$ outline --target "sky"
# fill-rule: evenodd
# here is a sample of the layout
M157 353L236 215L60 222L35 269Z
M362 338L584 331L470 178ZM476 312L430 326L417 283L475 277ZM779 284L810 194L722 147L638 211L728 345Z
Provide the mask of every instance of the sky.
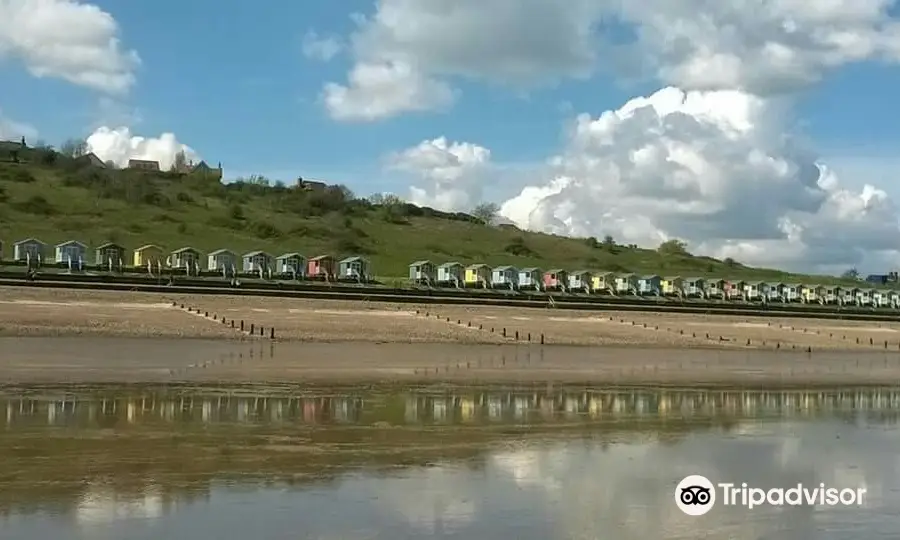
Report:
M226 180L257 174L289 183L299 177L348 185L357 194L389 193L440 209L468 211L481 202L498 203L503 218L523 228L576 236L613 236L617 241L651 247L673 238L684 240L692 252L792 270L886 272L900 264L900 182L900 112L895 104L900 84L900 2L892 0L646 0L638 3L619 0L365 0L247 3L159 0L151 4L105 0L0 0L0 139L25 137L57 145L69 138L84 138L99 157L123 164L130 158L153 159L168 167L178 151L223 167Z

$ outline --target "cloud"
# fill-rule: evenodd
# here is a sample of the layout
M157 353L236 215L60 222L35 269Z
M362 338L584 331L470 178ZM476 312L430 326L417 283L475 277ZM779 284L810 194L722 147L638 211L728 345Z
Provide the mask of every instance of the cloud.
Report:
M166 170L170 169L178 152L183 151L189 161L199 161L200 157L193 149L177 140L176 136L172 133L163 133L158 138L136 136L126 127L115 128L101 127L92 133L86 140L89 150L95 154L104 161L114 161L118 167L125 167L130 159L154 160L159 162L161 169Z
M21 60L32 75L39 77L55 77L83 86L113 94L121 94L129 90L135 81L134 72L141 62L136 51L124 49L118 37L120 27L112 16L95 5L73 0L1 0L0 5L0 58L9 57Z
M760 265L771 265L800 270L841 271L854 265L875 267L900 260L895 240L900 233L897 208L884 191L867 184L856 190L848 188L792 134L785 103L737 91L685 91L670 86L594 117L585 114L578 116L562 153L547 160L549 173L501 204L501 215L521 228L578 237L611 235L620 242L653 246L672 238L684 239L695 252ZM415 174L416 181L411 193L411 201L450 210L467 210L478 202L496 164L491 163L489 149L469 142L449 142L441 136L393 155L391 166Z
M791 0L728 2L712 0L653 0L644 2L614 1L615 9L621 21L635 26L638 48L655 69L658 80L688 89L740 89L763 95L795 89L817 81L829 70L846 64L872 59L900 60L900 24L889 14L895 0Z
M444 136L431 140L426 140L415 146L394 154L388 158L388 166L392 169L412 174L418 183L410 189L410 201L416 204L431 207L445 211L468 211L481 201L483 187L486 180L486 175L490 169L491 154L489 150L479 145L468 143L449 142Z
M400 113L416 112L443 109L454 102L454 91L445 83L426 77L411 64L399 62L391 63L363 63L355 66L349 76L350 84L346 86L332 83L326 84L324 91L324 102L333 119L341 121L372 121L385 119Z
M650 0L642 3L623 0L577 0L562 3L551 0L499 0L487 3L472 0L379 0L371 17L357 17L358 27L351 40L355 63L345 84L330 83L325 86L326 104L335 120L379 120L403 113L443 108L448 105L452 79L461 77L513 86L530 86L592 76L599 67L617 68L624 64L645 66L647 76L689 90L738 89L765 96L792 90L819 80L828 70L847 64L873 59L900 60L900 25L889 15L893 0L786 0L730 2L711 0Z
M323 61L329 61L343 50L343 42L336 36L328 36L320 37L315 31L308 31L303 38L302 47L303 54L308 58Z
M599 3L593 0L575 0L561 4L552 0L499 0L487 3L475 0L437 1L379 0L372 17L358 19L359 27L352 40L355 63L345 85L330 83L325 87L326 102L333 117L339 119L378 120L402 113L443 108L450 104L453 93L444 76L462 76L503 84L530 85L556 80L563 77L590 75L597 53L592 32L599 11ZM358 111L377 111L377 114L358 114Z
M0 140L17 140L24 136L27 139L36 139L38 134L37 130L31 125L14 120L6 116L1 108L0 110Z

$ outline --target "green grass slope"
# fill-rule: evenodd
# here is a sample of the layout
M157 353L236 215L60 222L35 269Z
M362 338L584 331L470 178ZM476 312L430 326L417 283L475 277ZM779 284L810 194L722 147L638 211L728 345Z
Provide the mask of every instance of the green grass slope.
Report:
M837 278L797 276L770 269L750 268L735 262L694 256L686 252L633 248L612 243L526 232L508 226L492 227L469 215L444 213L397 202L378 204L354 198L347 189L336 185L320 191L250 182L223 184L212 177L106 169L85 165L47 150L33 151L16 162L0 160L0 238L4 243L4 257L11 257L12 241L34 236L51 245L72 238L93 246L112 240L131 249L150 242L171 250L190 245L204 252L226 247L240 253L261 248L275 254L294 251L310 256L328 253L338 256L363 255L372 261L375 274L384 277L406 277L408 264L415 260L482 262L491 265L509 264L519 267L580 269L672 275L837 283Z

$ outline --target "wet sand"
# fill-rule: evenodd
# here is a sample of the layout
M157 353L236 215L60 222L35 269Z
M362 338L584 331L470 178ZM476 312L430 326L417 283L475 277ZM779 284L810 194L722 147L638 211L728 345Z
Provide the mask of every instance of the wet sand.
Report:
M497 344L523 342L540 343L542 335L546 345L611 346L737 350L892 351L900 354L900 323L855 322L834 320L788 319L601 311L591 312L556 309L530 309L463 306L421 306L353 301L328 301L221 296L195 296L103 291L45 290L32 288L3 288L0 293L0 336L95 336L193 338L241 341L268 339L273 329L278 341L321 342ZM256 336L239 330L241 320L248 331L252 323ZM181 307L197 309L199 314Z
M86 337L28 338L0 338L0 384L183 383L243 383L276 384L322 382L372 384L382 382L400 382L410 384L455 384L466 385L540 382L670 386L800 386L838 384L877 385L900 378L900 354L893 352L812 352L728 350L651 349L638 347L590 347L513 344L498 345L323 343L272 342L236 343L226 340L183 340L167 338L90 338Z

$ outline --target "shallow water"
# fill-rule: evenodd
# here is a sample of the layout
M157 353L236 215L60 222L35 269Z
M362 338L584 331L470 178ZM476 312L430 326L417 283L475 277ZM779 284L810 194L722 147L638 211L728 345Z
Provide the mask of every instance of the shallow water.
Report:
M895 538L900 530L900 463L897 459L900 388L799 391L719 391L540 386L468 389L433 386L409 388L391 386L147 387L97 385L74 388L7 388L0 396L0 538L112 539L331 538L516 538L525 539L765 538L770 539ZM862 507L737 507L718 504L704 517L685 516L674 503L675 485L688 474L702 474L716 481L748 482L764 489L802 485L867 489Z

